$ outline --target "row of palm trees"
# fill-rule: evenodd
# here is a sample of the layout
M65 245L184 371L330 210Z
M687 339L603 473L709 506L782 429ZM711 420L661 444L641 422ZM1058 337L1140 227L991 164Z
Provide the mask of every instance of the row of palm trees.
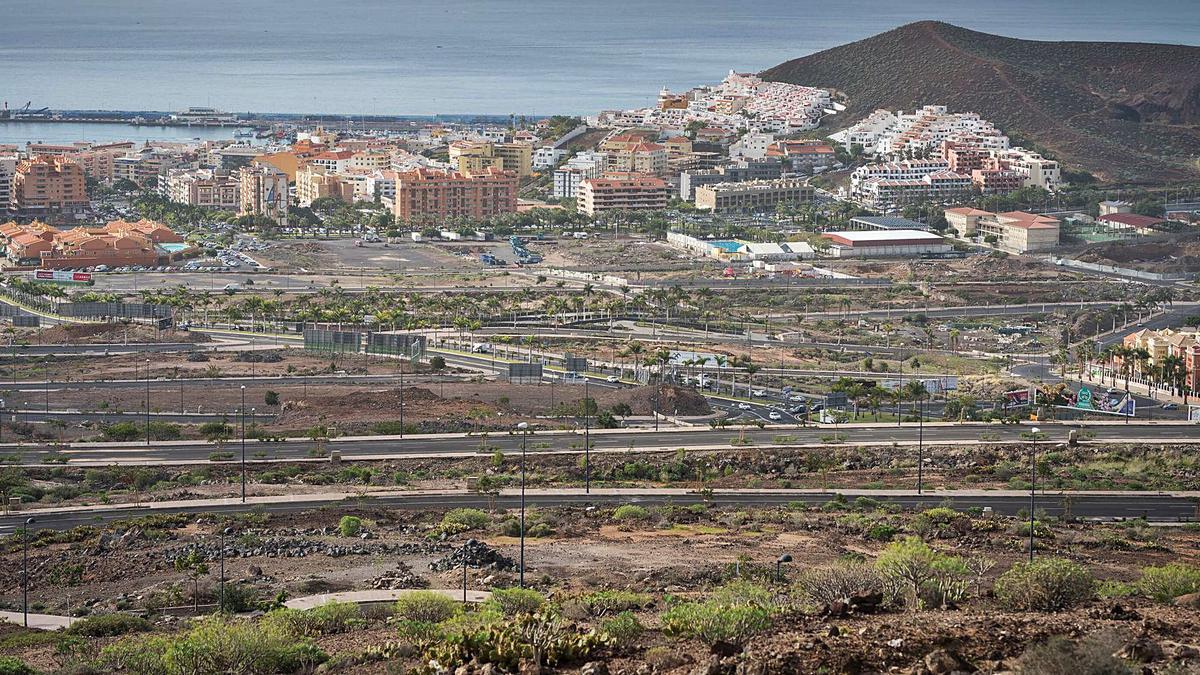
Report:
M1087 365L1096 362L1103 364L1102 377L1106 372L1111 379L1111 386L1116 386L1118 375L1124 379L1124 390L1128 391L1130 380L1136 376L1156 388L1164 389L1173 395L1182 396L1186 405L1190 392L1187 363L1182 356L1171 354L1155 360L1149 351L1144 348L1119 344L1100 349L1093 342L1085 342L1076 349L1081 377Z

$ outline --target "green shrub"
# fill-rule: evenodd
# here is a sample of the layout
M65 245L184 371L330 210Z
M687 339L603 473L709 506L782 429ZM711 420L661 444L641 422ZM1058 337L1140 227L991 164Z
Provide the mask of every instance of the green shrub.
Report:
M491 597L484 604L483 610L494 610L505 616L512 616L535 613L545 602L544 596L535 590L516 587L504 589L493 589Z
M1058 611L1070 608L1093 597L1096 591L1096 583L1087 568L1071 561L1058 558L1040 558L1030 563L1016 563L997 580L993 590L999 603L1012 610Z
M442 622L458 614L461 610L458 602L443 594L431 591L414 591L400 596L394 606L397 617L403 620L435 624Z
M555 666L584 660L599 648L610 643L611 639L594 631L583 633L554 613L545 610L502 620L493 612L479 612L462 615L461 619L443 624L444 638L429 645L422 655L424 661L435 660L440 664L459 664L473 661L494 664L506 672L515 672L522 661L533 659L544 665Z
M625 645L641 636L645 628L631 611L622 611L615 616L604 621L600 627L600 632L612 640L616 646Z
M168 636L128 637L102 649L98 664L109 670L122 670L139 675L189 675L195 673L238 673L257 674L288 673L311 669L327 659L327 655L310 640L289 635L266 623L258 624L244 619L228 619L216 617L198 620L185 632Z
M65 631L69 634L90 637L113 637L134 632L146 632L152 629L151 623L145 619L137 616L119 613L98 615L79 620L71 624Z
M1135 584L1138 592L1159 602L1167 602L1178 596L1196 592L1200 592L1200 568L1180 563L1173 563L1158 567L1143 567L1141 579Z
M816 602L827 605L856 594L883 593L885 589L885 579L879 570L865 563L851 560L825 567L810 568L802 572L797 579L797 584L803 593Z
M876 561L876 567L893 586L903 588L907 601L918 607L940 607L960 601L966 594L969 584L967 567L961 558L944 554L930 547L918 537L909 536L889 544L880 554Z
M705 601L676 604L661 615L661 622L664 635L695 638L710 644L721 642L740 644L753 635L766 629L770 626L775 608L768 590L746 582L736 582L720 589Z
M449 534L455 534L466 531L484 529L490 524L491 520L490 516L481 510L469 508L457 508L449 511L444 515L438 528L439 531Z
M298 637L318 637L326 635L346 632L352 629L361 627L366 624L357 605L349 602L331 602L306 610L298 610L285 608L274 610L264 616L262 621L286 634Z
M0 675L34 675L36 671L19 659L15 657L7 656L0 656Z
M351 537L356 536L362 531L362 521L360 517L347 515L342 517L339 522L338 528L342 536Z
M649 594L618 590L603 590L586 595L581 598L582 602L592 616L604 616L632 610L642 609L651 603L653 599Z
M641 506L630 504L617 507L613 514L613 519L619 521L624 521L645 520L649 518L649 511L645 508Z
M1046 641L1028 646L1018 660L1020 672L1042 675L1073 675L1077 673L1086 673L1090 675L1132 675L1136 672L1126 662L1114 655L1125 645L1125 640L1116 631L1104 630L1087 636L1076 643L1062 636L1055 636Z

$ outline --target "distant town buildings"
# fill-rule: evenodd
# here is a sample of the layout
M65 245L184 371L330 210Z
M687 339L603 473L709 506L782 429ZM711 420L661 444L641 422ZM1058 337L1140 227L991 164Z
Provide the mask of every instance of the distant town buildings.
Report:
M514 172L522 179L532 175L532 163L533 147L531 143L523 142L506 143L489 141L456 141L449 145L449 161L461 173L477 173L490 169L495 169Z
M828 90L776 82L766 82L756 75L730 71L724 80L716 85L697 87L681 94L666 90L660 91L657 106L632 110L603 112L596 118L599 126L620 127L641 126L659 129L683 129L697 122L705 127L729 131L745 130L760 132L787 134L816 128L824 115L834 111Z
M608 174L600 178L587 178L580 183L577 194L578 210L591 216L603 211L661 209L667 206L667 184L661 178L645 173L627 173L625 174Z
M950 228L961 238L975 240L1009 252L1020 253L1046 251L1058 246L1060 238L1060 222L1053 217L1017 211L1002 213L994 213L978 209L965 207L946 209L944 213Z
M869 164L855 169L851 176L850 196L864 205L884 211L893 211L906 204L928 201L937 202L946 202L958 199L968 194L971 189L971 176L952 172L945 160L905 160L903 161Z
M592 152L585 152L575 155L553 173L553 187L552 194L555 199L574 199L577 195L578 186L584 179L600 177L605 171L607 166L607 157L604 153Z
M1144 349L1150 356L1148 364L1151 368L1159 368L1169 358L1177 358L1182 361L1183 371L1182 381L1178 383L1193 392L1200 388L1200 333L1195 329L1184 331L1167 328L1158 330L1142 329L1125 336L1122 341L1123 346L1133 349ZM1165 378L1169 383L1171 378Z

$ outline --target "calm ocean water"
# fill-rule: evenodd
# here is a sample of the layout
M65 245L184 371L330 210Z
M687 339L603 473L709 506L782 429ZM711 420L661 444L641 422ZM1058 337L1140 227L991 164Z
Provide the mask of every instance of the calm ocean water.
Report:
M452 113L525 114L588 113L607 108L649 104L661 86L679 88L719 80L728 69L755 70L917 20L938 19L981 30L1034 39L1118 40L1187 43L1200 42L1200 17L1195 0L899 0L608 0L604 2L553 0L293 0L283 3L260 0L64 0L0 0L0 98L18 106L31 99L35 107L174 110L197 104L235 111L413 114Z

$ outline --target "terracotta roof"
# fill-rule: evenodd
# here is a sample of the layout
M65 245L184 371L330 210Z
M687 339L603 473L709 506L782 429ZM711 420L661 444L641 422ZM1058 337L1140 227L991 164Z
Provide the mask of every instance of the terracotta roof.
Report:
M1041 215L1018 211L1014 211L997 214L997 218L1004 224L1025 229L1050 229L1059 227L1059 222L1057 219Z
M945 209L945 213L952 213L957 215L972 216L982 216L991 215L991 212L970 207L958 207L954 208Z
M1153 217L1130 213L1116 213L1100 216L1097 220L1108 222L1113 222L1122 224L1137 228L1146 228L1161 224L1166 221L1160 218Z

